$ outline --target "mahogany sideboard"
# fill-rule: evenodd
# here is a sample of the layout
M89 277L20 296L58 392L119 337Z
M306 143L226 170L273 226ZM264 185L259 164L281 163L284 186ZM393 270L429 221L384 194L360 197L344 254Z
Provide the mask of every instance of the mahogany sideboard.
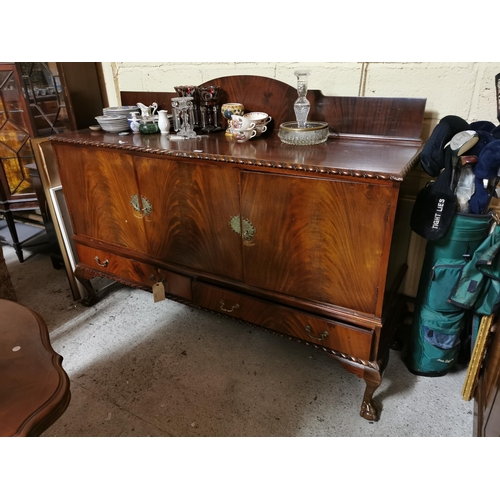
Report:
M319 348L366 381L360 416L377 421L381 410L371 397L381 382L387 362L397 303L397 292L406 268L406 253L390 250L397 247L398 231L394 232L401 184L410 170L418 163L425 99L326 97L318 91L308 91L312 107L310 119L328 121L332 134L326 143L314 146L293 146L282 143L276 133L280 122L293 119L293 103L297 92L289 85L265 77L224 77L207 83L221 85L227 102L243 102L248 111L267 111L274 119L275 129L242 144L226 139L224 132L176 142L161 134L124 136L85 130L52 136L51 140L71 218L78 258L75 275L88 290L87 305L97 300L89 280L98 275L156 293L165 293L165 297L240 320ZM157 100L163 96L136 93L128 99L143 102Z

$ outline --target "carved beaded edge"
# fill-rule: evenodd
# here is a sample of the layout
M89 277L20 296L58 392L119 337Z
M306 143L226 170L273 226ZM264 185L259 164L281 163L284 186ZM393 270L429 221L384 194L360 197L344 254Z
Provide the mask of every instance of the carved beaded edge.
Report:
M156 149L126 144L115 144L82 139L76 139L64 137L53 136L49 139L54 142L83 145L97 147L154 154L162 156L169 156L222 162L289 170L303 172L327 174L353 177L402 182L405 176L420 160L420 149L413 159L405 166L401 175L385 175L380 173L368 171L362 171L351 169L341 169L333 167L323 167L313 166L297 163L278 163L270 161L258 160L251 158L245 158L194 152L185 152L172 150Z

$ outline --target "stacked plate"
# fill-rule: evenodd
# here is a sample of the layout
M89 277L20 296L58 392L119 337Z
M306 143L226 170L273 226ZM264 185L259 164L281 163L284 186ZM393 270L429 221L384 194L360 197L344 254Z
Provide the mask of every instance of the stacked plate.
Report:
M126 117L130 117L130 113L134 112L138 112L140 111L138 106L119 106L115 107L108 107L103 109L103 115L106 116L118 116L125 115Z
M127 119L127 115L121 114L122 115L110 116L108 115L95 117L95 118L103 130L110 132L117 133L127 131L129 131L129 124Z

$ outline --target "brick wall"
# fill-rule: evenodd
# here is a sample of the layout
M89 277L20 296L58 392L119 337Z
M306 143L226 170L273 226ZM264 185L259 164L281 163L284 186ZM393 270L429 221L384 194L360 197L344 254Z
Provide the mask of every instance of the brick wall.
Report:
M174 85L198 84L216 77L247 74L271 77L295 86L294 71L299 68L311 69L310 89L319 89L326 95L356 95L402 97L423 97L427 99L423 136L425 140L439 119L450 114L458 115L468 121L488 120L498 124L494 80L495 74L500 73L500 63L456 62L452 63L428 62L385 62L305 63L216 63L118 62L114 63L102 63L104 79L110 105L119 105L119 91L174 91Z

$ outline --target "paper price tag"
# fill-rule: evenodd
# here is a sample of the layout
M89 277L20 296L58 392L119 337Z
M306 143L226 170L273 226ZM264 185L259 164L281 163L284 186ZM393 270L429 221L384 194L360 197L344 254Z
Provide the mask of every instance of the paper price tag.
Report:
M154 284L152 288L154 301L155 303L161 301L165 299L165 288L163 282L158 282Z

